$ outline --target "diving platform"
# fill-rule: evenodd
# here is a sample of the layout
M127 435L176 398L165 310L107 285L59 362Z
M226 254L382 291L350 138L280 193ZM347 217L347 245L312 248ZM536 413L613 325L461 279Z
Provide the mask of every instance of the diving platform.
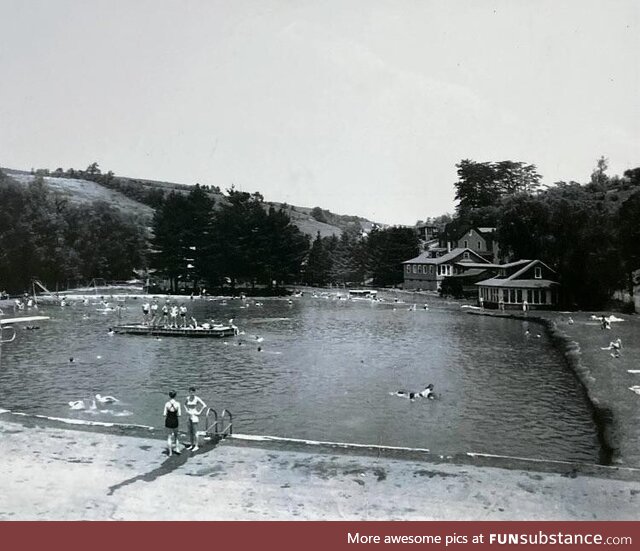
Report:
M181 327L153 326L141 324L131 324L129 325L119 325L113 327L113 331L117 334L142 335L161 336L203 338L221 338L235 336L238 332L236 327L226 325L214 326L206 328L200 326L196 328L192 327Z

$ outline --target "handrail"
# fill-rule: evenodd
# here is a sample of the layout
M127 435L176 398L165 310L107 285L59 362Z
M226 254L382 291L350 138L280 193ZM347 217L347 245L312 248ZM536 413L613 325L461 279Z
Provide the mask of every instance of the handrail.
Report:
M216 410L212 409L213 408L208 407L205 416L205 432L214 436L218 434L218 416ZM215 419L212 425L210 425L209 417L212 413ZM209 430L211 426L213 427L214 431L213 433Z
M16 332L14 327L10 326L2 327L2 325L0 325L0 344L12 342L16 337ZM7 329L11 329L12 331L12 337L6 340L2 338L2 331Z
M205 433L214 439L219 436L223 438L232 434L232 429L233 421L231 412L225 409L224 408L219 417L215 409L208 407L205 416ZM225 419L228 417L228 421L227 425L221 428ZM213 421L211 421L211 417L213 417Z
M233 421L231 412L225 409L224 409L221 414L221 424L224 420L225 416L228 416L229 420L228 425L224 428L221 431L224 436L231 435L233 431Z

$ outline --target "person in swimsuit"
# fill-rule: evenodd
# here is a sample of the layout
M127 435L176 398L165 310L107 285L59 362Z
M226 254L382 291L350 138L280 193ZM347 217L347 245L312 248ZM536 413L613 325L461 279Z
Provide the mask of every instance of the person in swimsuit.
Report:
M183 305L182 304L179 308L179 313L181 320L181 327L185 328L187 327L186 316L187 312L187 308Z
M164 409L165 425L168 433L167 444L169 457L174 452L179 455L180 453L178 448L179 444L178 436L179 418L181 415L181 404L175 400L176 396L176 392L172 390L169 394L169 401L165 403Z
M148 325L149 321L150 303L146 302L142 305L143 317L143 323Z
M199 417L207 406L202 399L195 395L196 389L195 387L189 387L189 394L185 401L185 407L186 411L189 416L188 424L190 440L190 449L195 452L199 449L197 435L198 429Z
M166 327L168 323L169 309L169 305L168 300L162 308L162 323L164 327Z
M151 315L151 321L150 323L155 326L157 323L157 318L158 304L156 300L154 300L151 305L150 307Z
M434 385L432 384L428 384L425 388L425 389L418 393L418 396L423 398L434 399L435 397L434 390Z

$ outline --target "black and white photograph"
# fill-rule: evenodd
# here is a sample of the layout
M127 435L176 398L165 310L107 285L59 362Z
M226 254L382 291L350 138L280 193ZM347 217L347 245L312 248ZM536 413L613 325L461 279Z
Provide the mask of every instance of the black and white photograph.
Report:
M0 521L635 521L640 519L640 72L640 3L635 0L0 0Z

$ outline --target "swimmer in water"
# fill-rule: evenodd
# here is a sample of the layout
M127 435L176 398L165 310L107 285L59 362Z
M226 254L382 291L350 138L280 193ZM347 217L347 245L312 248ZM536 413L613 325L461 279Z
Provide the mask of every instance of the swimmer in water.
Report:
M425 389L419 392L410 391L404 390L400 390L393 394L400 397L406 397L413 401L417 398L421 398L434 399L435 395L433 391L434 385L429 383L425 388Z
M425 387L426 388L419 393L418 392L418 396L422 398L433 399L435 398L435 395L433 391L434 387L434 385L433 384L429 384Z

